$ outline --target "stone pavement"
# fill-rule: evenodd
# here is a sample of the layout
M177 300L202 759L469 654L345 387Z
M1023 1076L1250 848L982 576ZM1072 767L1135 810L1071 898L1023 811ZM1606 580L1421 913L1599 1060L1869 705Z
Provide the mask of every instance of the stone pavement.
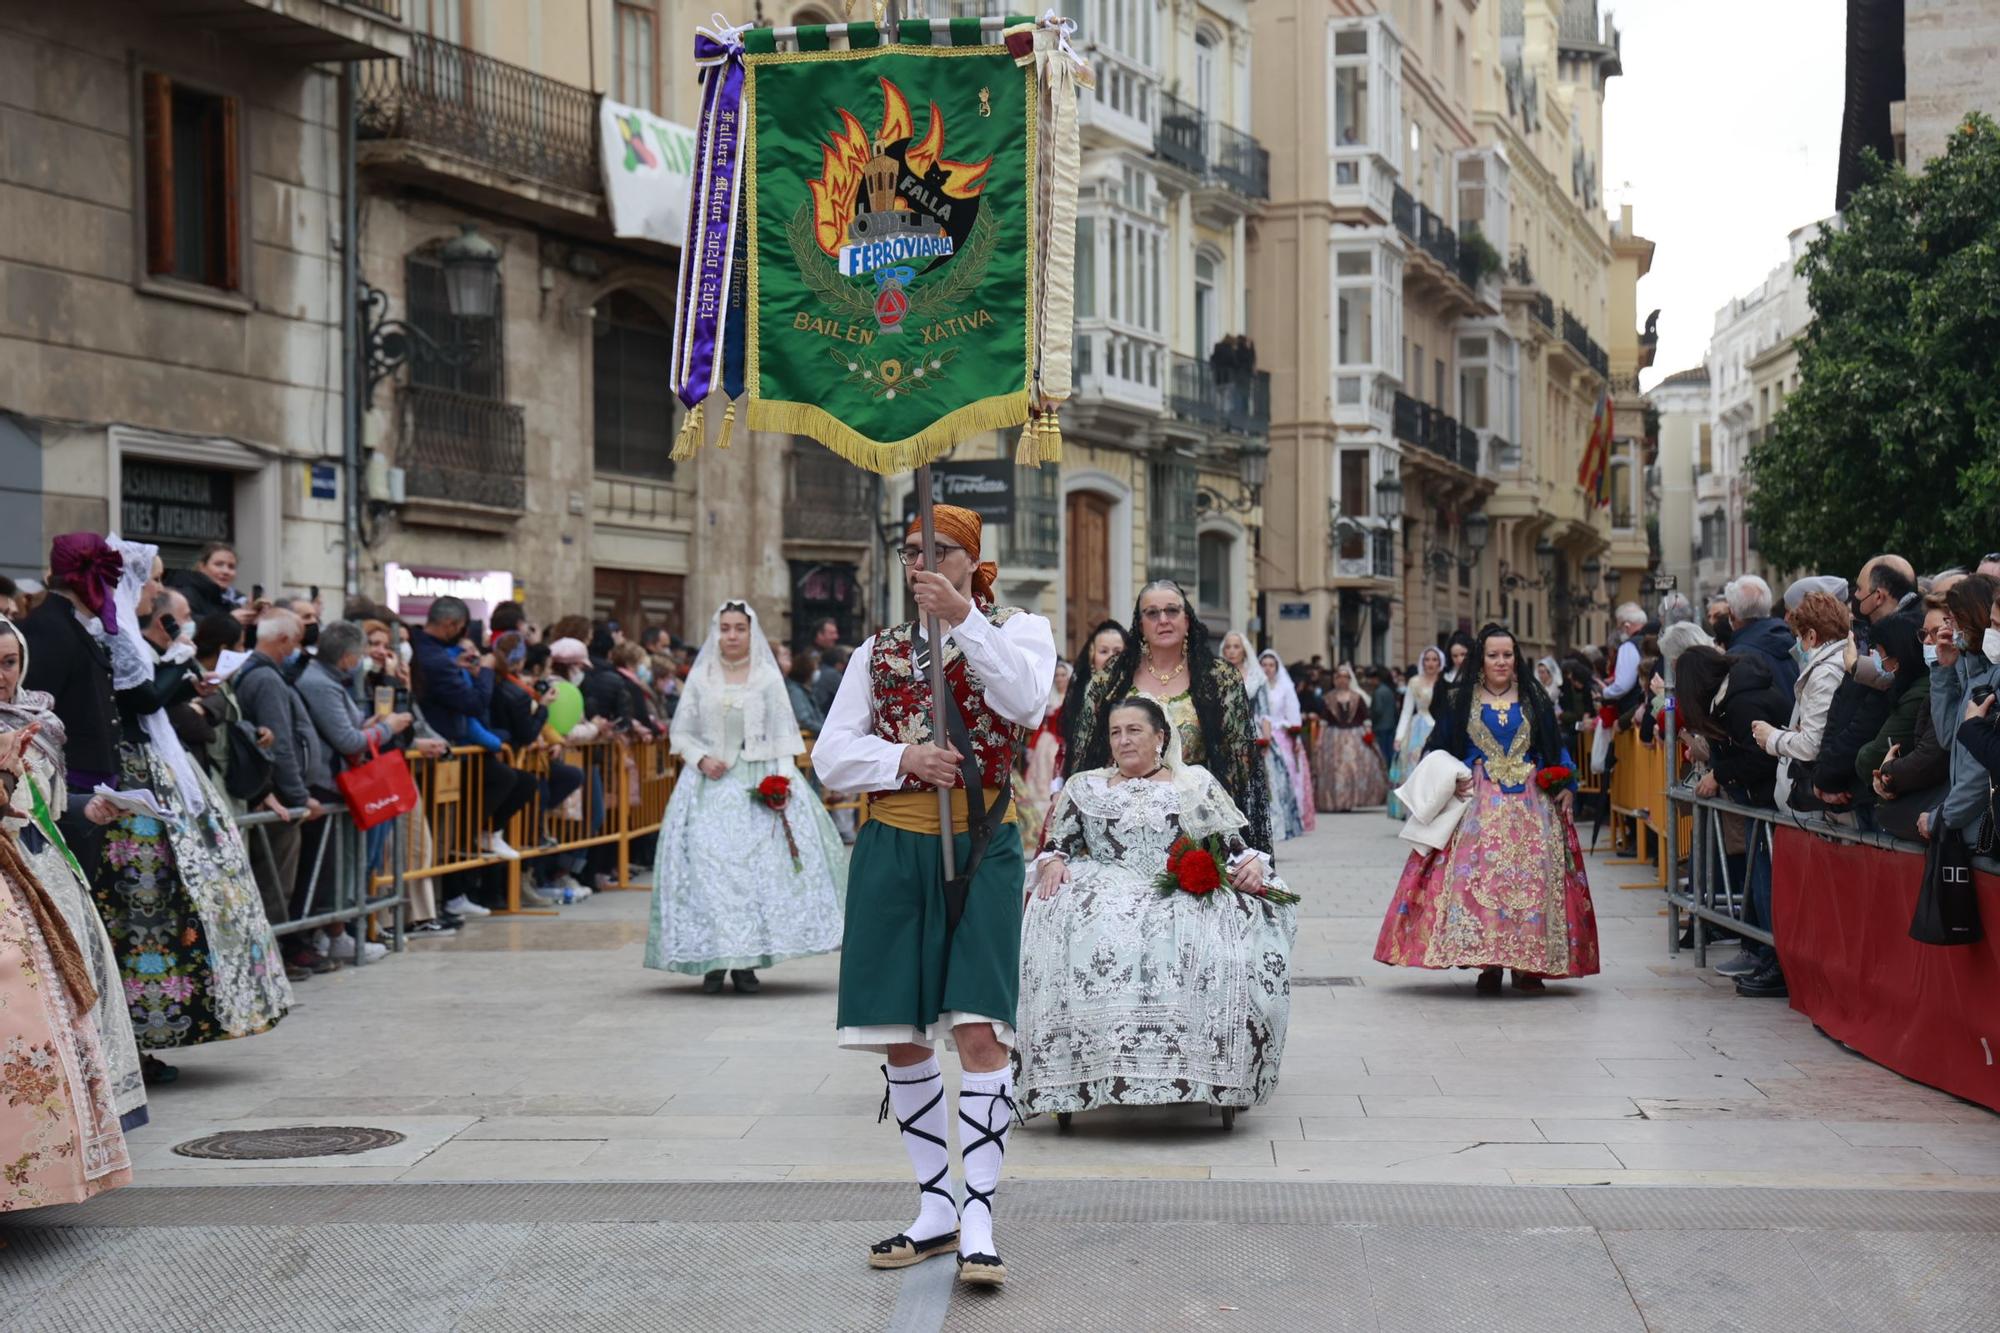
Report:
M1069 1135L1040 1118L1013 1135L998 1221L1015 1280L1000 1301L950 1307L948 1328L1301 1326L1380 1328L1655 1327L1991 1328L2000 1290L2000 1116L1893 1076L1820 1036L1783 1002L1740 1000L1724 980L1667 955L1661 895L1616 887L1643 872L1599 861L1593 870L1605 973L1534 996L1475 997L1470 976L1383 969L1369 954L1405 848L1380 813L1321 817L1319 832L1281 848L1281 869L1304 898L1290 1032L1278 1095L1225 1132L1213 1115L1182 1107L1082 1114ZM629 1328L730 1321L746 1328L937 1328L947 1318L948 1264L887 1276L862 1270L857 1245L907 1220L907 1167L892 1129L875 1122L882 1080L873 1061L828 1046L836 961L816 958L771 969L760 996L702 996L696 981L643 970L646 894L599 896L551 918L492 920L398 958L307 982L298 1009L270 1035L180 1053L181 1081L154 1094L154 1123L134 1136L140 1187L0 1226L0 1328ZM245 1164L178 1157L172 1146L224 1128L346 1124L401 1132L404 1142L356 1156Z

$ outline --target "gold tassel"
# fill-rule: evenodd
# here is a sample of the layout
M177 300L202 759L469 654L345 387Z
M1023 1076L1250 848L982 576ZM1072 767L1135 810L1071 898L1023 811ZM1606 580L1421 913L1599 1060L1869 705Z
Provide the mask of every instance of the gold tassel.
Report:
M704 404L697 403L688 413L670 456L672 461L683 462L691 460L698 451L705 438Z
M1038 414L1031 412L1027 421L1022 425L1017 447L1016 460L1017 466L1034 466L1038 464L1040 456L1039 432L1040 422Z
M1045 413L1045 424L1041 439L1041 462L1061 464L1063 443L1060 425L1059 408L1052 407Z
M736 413L736 405L734 400L730 400L726 405L718 441L717 448L723 450L730 449L732 442L733 427Z

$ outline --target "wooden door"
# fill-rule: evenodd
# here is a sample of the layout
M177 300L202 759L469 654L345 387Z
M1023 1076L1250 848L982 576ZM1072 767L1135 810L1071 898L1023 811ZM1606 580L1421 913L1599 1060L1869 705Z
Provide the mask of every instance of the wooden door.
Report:
M683 575L601 568L594 569L593 617L616 619L627 638L636 641L641 630L650 625L660 625L677 638L685 638L684 602L686 581Z
M1068 497L1066 508L1066 602L1067 634L1072 643L1079 642L1095 625L1110 617L1111 545L1111 500L1093 492L1075 492Z

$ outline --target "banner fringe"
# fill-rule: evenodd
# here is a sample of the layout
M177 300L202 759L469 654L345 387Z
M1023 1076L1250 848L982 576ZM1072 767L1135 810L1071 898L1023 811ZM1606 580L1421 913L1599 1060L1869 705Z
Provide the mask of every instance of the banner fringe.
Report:
M700 448L705 436L704 404L697 403L687 414L670 457L672 462L685 462L691 460Z
M899 474L937 460L959 443L982 433L1021 426L1029 420L1029 394L1026 389L973 402L935 421L918 434L897 442L879 442L861 434L816 404L751 399L747 408L748 429L812 437L852 464L885 476Z

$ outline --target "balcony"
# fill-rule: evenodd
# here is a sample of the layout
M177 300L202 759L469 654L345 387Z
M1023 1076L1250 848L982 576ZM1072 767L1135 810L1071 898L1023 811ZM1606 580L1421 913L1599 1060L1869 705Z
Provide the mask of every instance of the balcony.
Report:
M268 49L274 56L299 65L323 62L400 58L410 50L411 37L400 23L400 0L197 0L154 7L175 11L171 16L193 28L208 28L222 38Z
M401 391L402 429L395 460L404 473L405 497L459 518L486 510L486 520L473 517L469 526L490 527L494 514L503 513L507 524L525 508L525 426L522 406L446 389L407 384Z
M1270 373L1263 371L1252 371L1247 382L1235 373L1219 375L1211 362L1176 354L1171 357L1169 409L1174 417L1231 434L1261 438L1268 434L1270 415Z
M1418 206L1413 196L1400 186L1395 186L1392 197L1392 219L1397 229L1407 238L1414 242L1419 239L1418 220Z
M1555 329L1555 306L1551 298L1545 293L1538 292L1530 308L1533 320L1545 331L1552 335Z
M1095 89L1078 89L1079 131L1084 148L1131 148L1146 151L1153 147L1154 102L1158 95L1156 75L1100 43L1088 50L1096 78Z
M428 178L447 177L507 211L524 199L540 207L596 218L600 197L596 93L434 38L412 35L407 59L368 61L357 67L357 120L366 164L373 170Z
M1592 371L1601 378L1609 378L1608 356L1587 332L1586 326L1564 307L1561 312L1562 320L1561 328L1562 341L1577 358L1582 366Z
M1441 459L1475 474L1479 471L1480 451L1478 434L1441 410L1430 406L1399 391L1395 398L1392 429L1396 438L1421 448Z
M1215 129L1215 154L1210 173L1211 179L1236 194L1251 200L1267 200L1270 196L1270 154L1255 137L1229 126L1217 125Z
M1516 246L1507 262L1506 269L1507 280L1512 284L1525 287L1535 285L1532 269L1525 246Z
M1205 178L1207 169L1206 158L1207 120L1196 107L1169 93L1158 95L1159 111L1153 146L1155 156L1165 162L1181 168L1199 180Z
M1426 206L1417 205L1418 241L1420 248L1448 270L1455 270L1458 264L1459 254L1458 240L1454 230L1443 222L1442 218Z
M1103 320L1078 321L1073 348L1074 402L1086 431L1101 409L1111 409L1120 419L1120 425L1106 425L1124 438L1134 418L1155 419L1167 410L1168 350L1160 336L1136 331L1124 325Z
M785 540L852 545L871 545L875 542L876 484L873 474L853 466L828 449L809 439L793 438L787 462L786 483L782 520Z

